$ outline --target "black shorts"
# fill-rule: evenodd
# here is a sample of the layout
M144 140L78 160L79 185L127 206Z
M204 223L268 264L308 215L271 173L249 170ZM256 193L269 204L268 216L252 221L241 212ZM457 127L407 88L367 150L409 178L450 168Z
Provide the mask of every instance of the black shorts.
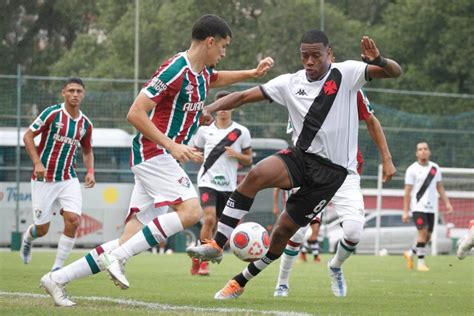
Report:
M413 220L418 230L423 230L421 229L427 228L429 232L433 232L434 224L434 213L417 212L413 212L412 217L413 215Z
M326 159L317 155L304 152L297 148L292 147L274 154L282 159L286 166L292 182L292 188L297 187L301 187L298 191L290 196L286 203L286 210L291 219L300 226L305 226L319 213L324 209L344 182L347 175L347 171L344 167L337 165ZM281 188L285 190L290 188Z
M226 203L232 192L224 191L218 191L214 189L206 187L199 187L200 199L201 205L203 208L208 207L215 207L216 211L216 215L217 219L219 219L226 205Z

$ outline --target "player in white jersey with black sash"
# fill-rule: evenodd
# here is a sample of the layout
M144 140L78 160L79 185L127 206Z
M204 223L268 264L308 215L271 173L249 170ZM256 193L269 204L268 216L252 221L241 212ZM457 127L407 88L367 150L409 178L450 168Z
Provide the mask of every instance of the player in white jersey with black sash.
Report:
M284 189L301 188L287 200L286 211L281 214L272 233L269 250L263 258L249 264L247 268L228 282L224 288L215 294L215 299L233 299L241 295L247 282L274 261L280 257L289 239L299 228L308 224L325 206L332 199L342 205L339 209L343 217L344 238L338 248L336 259L330 262L331 275L333 285L339 286L339 296L344 296L346 292L342 271L338 266L354 251L364 225L362 196L360 192L359 177L356 171L358 131L357 92L370 79L396 77L401 74L401 67L394 61L382 57L373 40L365 36L360 40L363 59L368 62L348 61L340 63L331 63L332 56L327 36L319 30L311 30L304 33L300 42L300 56L305 69L292 74L284 74L261 86L234 93L215 102L204 110L206 115L218 110L237 108L242 105L267 99L283 105L288 110L290 119L294 128L292 138L294 147L282 151L262 161L253 168L229 199L219 222L215 241L188 249L188 255L218 262L222 259L223 247L240 220L249 211L257 191L274 186ZM348 184L344 190L339 190L344 180Z
M198 130L193 140L195 148L204 153L204 160L197 177L197 183L199 188L200 200L204 213L200 235L200 240L202 244L207 240L212 239L217 227L217 222L221 215L228 198L235 189L237 185L237 172L239 165L247 166L252 164L252 159L251 138L249 130L244 126L232 120L232 111L217 111L216 121L208 126L201 126ZM191 275L209 275L208 262L192 258ZM231 93L227 91L219 91L216 95L216 100Z
M445 205L448 213L454 212L446 193L442 182L442 176L439 166L435 163L429 160L431 153L427 142L419 142L416 147L416 153L417 161L407 168L405 176L405 190L403 208L403 221L408 223L410 214L418 230L416 244L414 248L404 252L404 256L407 261L407 268L413 269L413 256L417 254L417 270L425 272L430 270L425 263L424 258L426 254L426 244L431 240L431 236L435 223L435 212L438 212L438 192Z
M87 189L95 185L94 170L94 158L92 148L92 122L80 111L80 106L85 94L85 86L80 78L69 78L62 88L63 103L47 107L30 126L23 138L26 150L34 165L31 184L34 224L30 225L23 235L20 254L25 264L29 263L31 258L32 241L47 234L54 212L60 212L64 220L64 230L59 240L56 258L52 268L53 271L61 268L72 250L75 240L76 231L80 224L80 219L82 208L82 199L80 187L75 168L76 150L81 146L85 168L87 172L84 185ZM34 138L41 134L41 140L37 149L35 145Z

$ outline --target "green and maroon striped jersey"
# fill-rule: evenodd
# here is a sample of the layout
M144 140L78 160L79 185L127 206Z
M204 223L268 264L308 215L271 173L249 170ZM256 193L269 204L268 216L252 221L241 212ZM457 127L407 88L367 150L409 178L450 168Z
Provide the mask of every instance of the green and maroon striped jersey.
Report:
M145 85L141 91L157 104L149 114L149 118L160 131L177 143L182 144L187 144L192 136L196 131L198 126L199 120L209 88L210 83L217 80L217 73L212 67L206 67L199 73L194 72L191 68L186 52L181 52L164 62ZM133 166L165 152L165 150L148 139L139 133L133 138L130 161L130 165Z
M92 123L81 111L78 118L73 119L65 109L63 103L47 107L36 119L29 127L33 132L35 136L41 134L41 140L37 150L41 160L46 169L46 175L44 180L50 182L66 180L77 177L74 164L76 157L76 150L78 146L82 147L85 152L91 150L92 144ZM36 180L34 173L31 179Z

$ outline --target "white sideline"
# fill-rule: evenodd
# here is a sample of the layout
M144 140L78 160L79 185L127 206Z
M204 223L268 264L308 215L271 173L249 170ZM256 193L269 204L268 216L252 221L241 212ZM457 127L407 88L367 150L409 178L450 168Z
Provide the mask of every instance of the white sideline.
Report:
M74 299L93 301L99 301L131 306L144 308L153 310L172 311L188 311L204 313L206 312L213 313L244 313L272 315L276 315L281 316L285 315L296 316L305 316L310 314L285 311L267 311L238 308L207 308L192 306L176 306L167 304L153 303L128 299L123 299L107 297L87 296L75 296ZM50 300L50 296L45 294L41 294L21 292L6 292L0 291L0 296L8 296L25 297L46 299Z

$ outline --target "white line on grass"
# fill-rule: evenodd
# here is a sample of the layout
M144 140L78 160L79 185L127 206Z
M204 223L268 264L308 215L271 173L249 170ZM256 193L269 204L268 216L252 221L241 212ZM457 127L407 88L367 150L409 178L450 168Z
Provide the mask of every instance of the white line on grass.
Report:
M107 302L136 307L141 307L146 309L168 311L186 311L199 312L222 313L245 313L258 314L273 315L305 316L310 314L285 311L271 311L236 308L207 308L192 306L176 306L167 304L153 303L128 299L122 299L107 297L85 296L76 296L74 297L81 300ZM50 299L50 295L21 292L6 292L0 291L0 296L9 296L24 297Z

